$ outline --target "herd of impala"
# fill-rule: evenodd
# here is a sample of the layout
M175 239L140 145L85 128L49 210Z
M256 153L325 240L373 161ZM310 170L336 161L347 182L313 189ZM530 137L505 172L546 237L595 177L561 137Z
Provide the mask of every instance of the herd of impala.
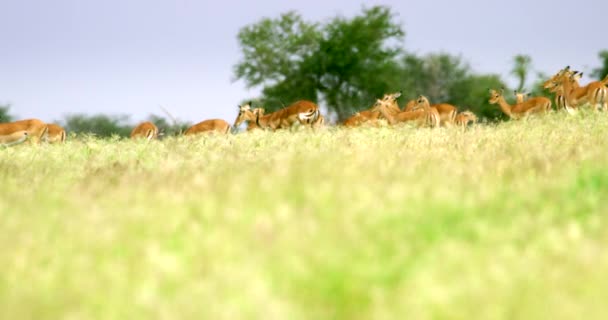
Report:
M455 106L445 103L431 104L424 95L408 102L402 110L396 101L402 93L387 94L376 102L370 109L358 112L341 123L346 127L354 127L364 125L379 126L381 121L387 121L390 126L405 122L412 122L420 126L438 127L443 126L458 126L464 128L470 123L477 123L477 116L470 111L459 112ZM579 83L583 73L570 70L569 66L557 73L544 83L544 88L555 94L555 102L557 110L564 110L571 114L584 105L588 105L595 110L608 111L608 76L600 81L593 81L582 87ZM273 113L265 114L263 108L253 108L251 103L239 106L239 113L232 127L237 127L244 122L248 123L247 130L264 129L273 130L289 128L296 126L306 126L317 128L324 125L325 120L317 105L313 102L302 100ZM9 146L29 141L35 145L41 142L60 143L66 140L66 130L55 124L48 124L35 118L0 124L0 145ZM544 114L552 110L552 103L547 97L529 97L521 93L515 93L516 99L515 104L509 104L504 97L504 90L491 89L489 103L498 105L503 112L511 119L519 119L534 115ZM203 133L215 133L228 134L231 128L230 124L220 119L211 119L196 124L187 129L183 135L193 135ZM131 138L157 139L159 133L158 129L152 122L144 122L135 127L131 133Z

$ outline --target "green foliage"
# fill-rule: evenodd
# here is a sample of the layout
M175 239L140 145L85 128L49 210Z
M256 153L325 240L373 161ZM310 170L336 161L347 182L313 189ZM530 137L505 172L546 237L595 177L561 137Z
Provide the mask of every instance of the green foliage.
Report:
M344 118L360 107L369 107L376 99L389 91L398 91L401 87L392 81L398 69L395 59L401 51L399 45L404 36L404 32L391 11L386 7L377 6L369 9L364 9L362 14L351 19L336 17L323 27L323 35L318 53L315 57L315 65L319 67L318 74L320 81L320 90L326 103L332 111L336 112L339 118Z
M449 103L455 105L461 110L469 110L474 112L479 116L490 119L498 119L503 118L502 112L488 103L489 96L488 89L505 87L505 85L498 75L475 75L467 63L463 62L462 58L445 53L429 54L421 57L411 54L404 55L400 68L401 75L397 82L403 84L405 101L416 98L420 94L428 97L431 103Z
M530 71L532 61L530 56L526 55L520 55L516 55L513 59L513 68L511 72L518 80L518 86L516 90L521 91L525 88L525 84Z
M10 105L0 105L0 123L4 123L14 121L14 117L10 114Z
M100 137L109 137L115 135L122 137L128 137L132 129L132 127L128 124L129 116L123 115L115 115L115 116L99 114L90 116L82 114L76 114L74 115L70 115L65 118L63 122L66 131L78 134L83 133L90 133Z
M427 95L433 103L448 102L457 105L470 105L471 109L493 118L496 114L486 108L487 93L475 88L470 97L457 88L467 88L472 82L485 88L493 86L504 86L498 77L493 75L475 75L461 58L442 53L419 57L413 54L406 53L402 45L405 33L389 7L375 6L352 18L336 17L324 23L310 23L294 12L281 15L278 19L266 19L242 29L238 37L243 56L235 67L236 78L244 80L249 87L262 87L262 96L258 100L268 111L272 111L298 99L305 99L321 102L341 121L356 111L368 108L385 93L402 91L407 100L422 94Z
M400 52L399 45L404 33L389 9L385 7L374 7L363 10L362 14L351 19L337 17L324 24L306 22L298 15L292 12L282 15L277 19L265 19L240 31L238 37L244 58L235 66L235 75L250 87L263 86L263 96L260 100L268 111L272 111L298 99L306 99L316 101L323 100L331 111L337 114L338 118L343 118L362 106L368 107L377 97L391 90L396 90L395 85L389 80L396 67L394 59Z
M608 50L601 50L598 55L600 59L602 62L602 66L598 67L599 68L594 69L591 75L595 78L599 80L601 80L608 76Z

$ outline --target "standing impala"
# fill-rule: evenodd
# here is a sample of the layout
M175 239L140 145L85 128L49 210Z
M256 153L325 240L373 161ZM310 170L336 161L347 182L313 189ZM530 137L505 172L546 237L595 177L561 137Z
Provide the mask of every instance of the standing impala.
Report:
M67 137L65 129L60 126L56 124L47 124L48 130L47 134L46 141L52 144L57 143L62 143L66 141L66 137Z
M576 107L581 106L586 103L588 103L596 110L602 109L608 112L608 89L605 83L606 79L599 81L595 81L591 82L585 86L581 87L579 83L581 77L584 74L576 71L568 77L562 76L561 81L568 104Z
M23 131L27 132L27 140L30 140L32 144L37 144L46 139L48 130L47 124L37 119L26 119L28 120L23 120L0 124L0 136L11 136L16 133L14 132Z
M129 138L133 139L146 138L144 139L149 140L156 139L158 136L158 129L156 125L155 125L151 122L143 122L135 127L132 131Z
M551 109L551 102L548 98L542 97L533 97L522 103L513 105L508 104L503 96L504 90L496 91L498 90L491 89L489 103L492 104L498 104L503 112L512 119L518 119L526 117L533 114L543 114L549 112Z
M405 110L410 111L415 110L421 108L425 109L428 105L431 109L435 109L439 115L440 119L440 123L447 126L454 124L455 117L458 111L456 107L450 104L445 103L430 105L428 99L424 96L419 96L419 98L409 102L406 106Z
M414 110L421 109L425 110L433 115L438 117L439 121L436 126L443 124L447 126L450 126L454 124L455 118L458 111L456 107L452 105L443 103L441 104L430 105L429 101L426 97L421 95L416 101L416 105L411 109ZM435 122L434 118L429 120L431 120L432 126L434 126Z

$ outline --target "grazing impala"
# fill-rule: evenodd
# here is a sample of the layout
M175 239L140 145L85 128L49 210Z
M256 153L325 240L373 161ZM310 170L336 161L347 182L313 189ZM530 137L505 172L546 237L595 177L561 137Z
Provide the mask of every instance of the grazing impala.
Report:
M26 119L28 120L23 120L0 124L0 136L4 136L11 135L18 131L26 131L27 133L28 140L30 140L32 144L37 144L46 139L48 130L47 124L37 119Z
M252 102L248 102L250 103L240 106L239 107L239 112L232 127L237 128L241 124L247 120L247 132L255 129L261 129L257 126L256 121L257 117L264 115L264 108L257 108L251 109Z
M473 124L477 123L478 119L476 115L472 112L468 110L467 110L457 114L455 118L455 124L460 127L464 129L468 126L468 124L472 122Z
M28 136L28 132L25 130L20 130L9 133L0 135L0 145L5 147L14 145L22 143L27 140Z
M259 128L275 130L285 128L290 128L298 124L303 125L308 125L312 126L312 123L317 121L320 116L320 112L318 107L314 102L303 100L301 100L294 103L289 106L272 113L266 114L259 112L256 113L256 121L255 123Z
M46 138L46 141L52 144L57 143L62 143L66 141L66 137L67 137L65 129L60 126L56 124L47 124L48 130Z
M131 133L130 136L131 139L135 139L144 138L148 140L156 139L158 136L158 128L151 122L143 122L134 128Z
M204 133L208 134L213 133L228 134L231 128L229 123L221 119L209 119L211 120L206 120L196 124L192 126L185 131L184 135L192 135Z
M526 117L533 114L543 114L549 112L551 109L551 102L548 98L542 97L533 97L522 103L513 105L508 104L503 96L504 90L499 91L491 89L489 103L492 104L498 104L503 112L512 119L518 119Z
M411 109L413 110L422 109L427 110L433 114L437 114L440 120L439 124L443 124L447 126L451 126L455 122L455 117L458 111L456 107L452 105L443 103L439 104L431 105L426 97L421 95L416 101L416 105ZM431 119L433 124L434 119Z

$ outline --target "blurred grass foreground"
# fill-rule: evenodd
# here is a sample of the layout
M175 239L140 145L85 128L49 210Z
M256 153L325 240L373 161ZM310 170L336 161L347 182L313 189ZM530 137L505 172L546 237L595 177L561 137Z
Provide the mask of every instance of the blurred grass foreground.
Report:
M575 117L553 114L544 118L459 129L369 128L287 132L258 132L225 136L167 139L153 142L72 137L65 145L20 146L0 150L0 319L607 319L608 286L608 117L604 114L581 114Z

